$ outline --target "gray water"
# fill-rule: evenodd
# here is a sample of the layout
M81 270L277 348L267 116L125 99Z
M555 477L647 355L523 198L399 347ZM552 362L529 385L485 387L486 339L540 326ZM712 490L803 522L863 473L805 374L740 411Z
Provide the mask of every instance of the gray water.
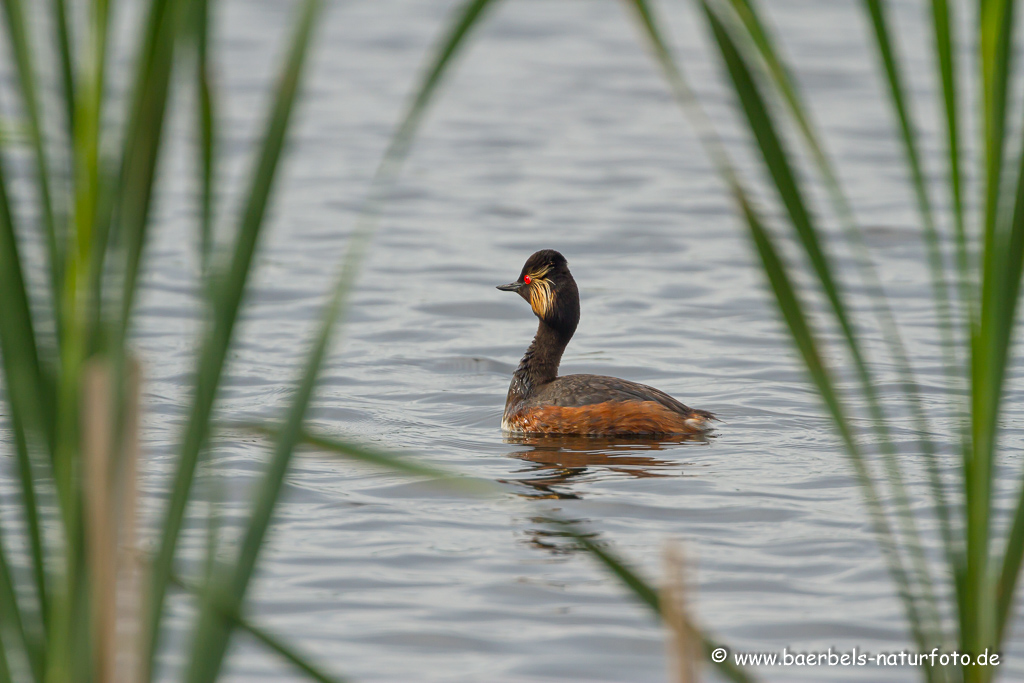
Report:
M482 499L314 452L296 458L252 594L253 616L331 670L359 681L663 681L667 678L662 628L612 578L536 520L551 510L583 523L649 577L659 577L665 541L679 538L691 562L695 618L733 651L913 650L901 607L867 522L860 489L780 325L733 208L618 2L512 0L491 16L431 112L381 222L343 333L324 375L311 425L325 433L364 440L479 478L507 483L504 496ZM310 73L222 404L224 418L279 419L371 176L425 56L452 3L389 0L371 3L336 3L323 21ZM867 31L854 3L777 0L768 4L864 224L935 416L947 411L917 224L866 40ZM563 361L563 371L609 374L651 384L724 419L713 439L685 443L532 445L504 441L498 425L509 377L536 326L526 303L493 287L514 279L527 255L543 247L564 252L582 292L582 321ZM150 257L137 343L147 367L147 510L161 510L188 394L196 327L193 189L172 179L189 175L191 159L183 132L190 102L182 96L164 174L173 188L160 199L161 224ZM266 106L266 88L292 17L290 2L230 2L219 18L224 170L230 178L221 198L222 225L229 226ZM744 170L757 178L691 6L660 2L683 61ZM203 475L235 496L218 513L236 529L267 452L260 439L230 435L220 440ZM289 666L240 635L228 663L229 681L301 679ZM793 667L760 671L765 680L915 680L911 668ZM916 3L901 3L896 14L919 98L932 94ZM1015 384L1006 415L1006 492L1020 468L1021 395ZM206 508L194 506L183 556L201 558ZM899 418L896 435L912 466L915 493L924 492L909 423ZM1024 677L1021 634L1007 647L1004 681ZM933 106L921 100L930 159L941 153ZM892 368L879 353L882 391L894 382ZM176 601L173 622L184 626L189 604ZM948 420L939 433L950 444Z

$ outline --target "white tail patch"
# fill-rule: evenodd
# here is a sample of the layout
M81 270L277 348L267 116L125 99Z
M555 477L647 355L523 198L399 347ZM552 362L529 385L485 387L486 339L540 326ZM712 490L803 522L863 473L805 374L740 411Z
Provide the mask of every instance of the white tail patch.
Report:
M701 416L696 416L685 419L684 424L696 431L710 431L713 427L711 422L708 418Z

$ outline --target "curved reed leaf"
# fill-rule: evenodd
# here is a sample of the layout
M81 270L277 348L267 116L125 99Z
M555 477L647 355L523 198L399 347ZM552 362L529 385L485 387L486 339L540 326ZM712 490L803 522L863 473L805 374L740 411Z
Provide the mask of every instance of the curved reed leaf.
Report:
M960 150L957 62L953 16L948 0L931 0L932 24L935 41L938 73L943 95L943 113L946 125L949 191L956 235L958 275L962 307L968 312L969 322L976 317L975 300L971 281L964 212Z
M50 171L44 144L44 134L36 78L34 51L29 43L30 33L25 21L21 0L3 0L8 34L14 54L21 91L21 97L27 116L32 146L35 158L37 191L47 253L50 278L50 298L52 310L56 311L61 289L63 258L63 250L58 237L50 181ZM60 317L55 316L59 334Z
M266 647L280 656L309 677L322 683L344 683L346 679L340 677L328 675L310 662L308 658L300 654L277 637L254 623L249 619L236 612L231 611L223 605L214 604L212 608L217 609L220 617L251 636ZM176 576L172 576L171 581L177 586L200 598L203 594L201 590L187 583Z
M829 371L817 349L819 345L811 329L787 272L787 268L772 243L771 238L749 206L744 205L743 210L764 269L774 292L780 309L815 384L833 418L850 456L858 482L864 491L873 527L905 608L913 637L923 652L931 642L937 626L928 625L920 615L919 596L914 592L913 583L902 561L900 547L888 523L867 464L855 440ZM931 679L934 670L926 669Z
M70 229L65 251L65 263L58 315L61 319L60 367L55 402L55 419L53 455L53 472L66 543L63 555L67 565L60 590L62 606L54 611L61 623L51 623L52 647L48 648L48 676L57 681L67 676L78 653L74 652L74 630L83 619L81 596L86 592L79 583L85 575L81 528L82 521L78 466L80 427L79 384L84 362L94 343L89 327L91 312L99 306L99 299L90 299L90 286L96 282L90 271L95 266L97 250L95 240L107 230L107 222L97 214L103 194L101 160L107 61L110 8L108 0L97 0L87 8L88 39L80 61L81 87L76 88L74 127L71 140L72 202Z
M723 24L707 2L702 1L702 6L711 28L711 32L733 84L735 92L774 186L795 230L798 241L803 248L837 320L849 344L858 366L864 366L856 335L845 305L841 285L833 274L837 272L825 249L814 219L806 203L802 189L789 160L789 155L776 129L773 119L750 70L739 50Z
M7 660L7 656L4 648L2 642L0 642L0 683L10 683L12 679L9 666Z
M187 1L154 0L150 8L145 41L140 49L141 58L127 124L119 180L119 200L116 213L118 238L124 243L125 258L123 287L121 296L119 333L122 341L128 334L141 264L150 224L148 219L167 106L176 45L191 4ZM105 249L104 239L96 248Z
M14 446L18 480L20 488L21 506L25 521L31 557L34 595L40 634L46 634L46 621L49 613L48 582L44 548L45 544L35 480L36 475L31 460L28 441L24 428L24 420L17 413L18 408L11 403L10 427L14 437ZM5 376L9 376L15 371L5 367Z
M998 307L994 316L982 316L982 332L986 330L985 324L990 320L996 330L991 333L994 338L994 357L990 361L993 366L993 391L1001 395L1006 379L1013 342L1014 324L1018 312L1022 273L1024 269L1024 148L1019 157L1016 195L1011 220L998 232L996 249L1000 255L1001 272L991 274L991 280L1001 280L996 288L998 296ZM1007 540L995 596L996 600L995 645L1001 644L1009 618L1014 608L1013 599L1021 568L1024 551L1024 490L1022 490ZM995 409L998 415L998 404Z
M1001 576L996 584L991 580L992 488L1001 405L1012 321L1004 318L1015 310L1019 277L1011 283L1014 256L1009 253L1017 217L1007 221L1003 200L1003 168L1005 155L1007 90L1012 68L1012 31L1015 3L1007 0L994 0L980 4L979 45L983 99L984 181L984 206L981 305L980 319L972 339L972 454L966 463L967 543L966 595L962 608L970 615L965 618L964 647L976 652L995 645L1001 631L999 601L1012 600L1012 595L997 595L997 589L1010 587L1010 576ZM1002 570L1011 569L1016 542L1011 535ZM982 680L991 675L979 667L970 667L967 672L969 679Z
M962 557L948 519L942 483L926 436L928 473L959 610L962 650L970 652L998 649L1013 610L1013 597L1024 554L1024 489L1020 495L996 582L991 567L992 480L999 416L1024 263L1024 151L1021 156L1016 199L1012 206L1003 190L1006 126L1007 88L1012 72L1014 2L1003 0L982 3L980 52L984 95L985 185L981 304L978 319L971 289L960 156L955 44L951 6L944 0L933 0L931 8L938 74L942 83L948 159L950 203L953 215L960 300L968 322L975 324L970 339L972 394L970 432L962 430L966 508L966 551ZM895 56L884 4L879 0L865 0L864 7L870 20L900 131L906 161L921 217L946 370L954 391L963 384L956 358L942 244L935 223L917 145L916 134L903 91L901 68ZM743 48L759 52L782 99L787 102L803 135L814 135L806 117L800 111L799 96L749 0L729 0L746 31L747 44L725 55L737 92L790 217L798 231L805 216L793 193L791 175L778 167L784 152L766 132L771 124L771 109L758 101L755 80L741 73ZM741 204L794 339L801 345L795 296L785 296L785 265L772 252L770 235L760 227L731 168L722 174ZM964 674L968 681L988 681L995 672L967 666L962 672L925 670L928 677ZM809 145L829 186L832 175L818 143ZM908 391L916 421L925 425L915 394ZM727 27L717 27L717 39L728 38ZM663 62L668 50L657 46L655 52ZM918 554L913 564L920 574L923 558ZM671 79L680 77L676 70L663 66ZM721 169L721 154L716 150L711 157ZM804 358L815 377L814 360ZM709 0L702 0L712 21ZM836 203L842 215L845 199ZM904 594L913 603L914 594Z
M267 468L254 493L252 513L235 564L215 573L207 587L194 633L193 651L186 680L196 683L216 680L229 642L232 628L211 605L213 600L221 601L228 611L240 610L274 511L294 449L299 442L306 411L316 386L320 367L327 352L333 331L341 316L348 288L338 287L329 303L313 348L308 357L284 426L280 431ZM340 278L345 282L351 277L346 267Z
M67 19L66 0L51 0L51 15L53 19L54 38L57 50L57 60L60 65L60 96L65 108L65 121L69 140L73 140L75 128L75 78L72 63L72 38Z
M917 606L918 596L914 593L897 544L888 523L872 478L862 455L832 381L817 349L817 344L781 261L748 198L748 194L741 183L716 132L693 94L661 34L659 25L647 0L633 0L631 6L636 10L643 32L677 99L694 124L700 140L741 211L758 252L780 309L814 383L823 399L851 458L858 481L862 487L872 523L888 566L904 604L915 640L920 644L928 640Z
M1024 558L1024 484L1017 496L1017 502L999 569L998 581L995 592L996 610L996 621L994 643L1002 643L1007 633L1007 627L1014 613L1014 598Z
M194 30L196 45L196 72L195 76L196 88L197 122L200 133L199 150L202 179L200 194L199 252L201 271L205 277L209 272L209 264L213 240L213 232L215 185L216 178L215 169L216 136L215 123L215 104L210 72L210 58L208 51L211 29L210 0L196 0Z
M300 654L277 637L251 622L236 615L229 617L237 627L250 635L269 649L277 654L307 676L321 683L344 683L347 679L336 676L330 676L308 661L306 657Z
M999 214L1006 138L1006 109L1008 101L1008 85L1012 68L1012 43L1015 1L1011 0L988 0L979 4L979 49L982 84L983 137L985 150L984 221L985 256L988 257Z
M847 242L853 250L862 281L868 293L871 306L899 375L900 383L917 430L920 447L924 456L933 505L939 524L944 553L954 574L954 588L958 593L962 590L963 555L961 538L954 532L944 484L938 468L937 455L919 389L907 352L861 230L813 123L810 112L805 106L797 84L775 46L776 42L760 16L754 0L729 0L745 32L737 37L737 52L742 53L744 45L749 42L764 61L771 80L794 120L822 178ZM874 382L869 378L865 381L865 365L857 342L848 325L843 325L843 331L854 357L872 412L873 419L885 430L885 425L874 390ZM891 471L898 466L891 448L887 454L887 467ZM883 443L891 444L891 440L883 434ZM763 107L767 115L771 109Z
M601 562L613 575L621 581L638 600L649 608L656 616L663 617L662 605L658 590L649 582L641 577L610 549L606 544L595 542L591 535L580 530L575 523L556 517L548 516L541 519L546 523L556 527L574 540L591 555ZM727 659L722 662L715 661L711 656L711 652L719 647L720 643L710 638L691 623L687 627L699 636L706 658L718 673L734 683L751 683L756 680Z
M28 664L34 681L41 683L43 671L41 653L38 643L34 643L32 638L26 627L25 621L15 593L15 586L3 541L0 537L0 636L8 636L0 638L0 650L7 654L9 648L16 647L23 661Z
M461 483L480 490L497 491L493 483L474 480L435 466L422 464L409 457L387 452L383 450L333 437L313 433L304 429L299 439L299 443L313 447L319 450L330 452L375 466L409 475L427 477L433 480ZM272 430L260 430L273 435Z
M5 367L10 366L10 373L4 377L8 401L18 406L17 411L25 421L23 426L28 434L38 438L39 444L49 453L53 452L53 415L48 402L52 391L41 367L38 347L18 243L8 197L6 175L2 159L0 159L0 299L3 303L3 313L0 317L0 345L4 358Z
M962 386L962 373L957 370L957 361L954 351L953 319L949 301L948 286L945 273L946 267L939 234L935 222L924 173L918 150L917 135L903 83L902 71L896 56L884 2L880 0L863 0L863 5L869 17L893 108L897 119L902 144L924 230L923 239L927 250L932 289L942 344L943 356L947 374L953 387Z
M432 99L444 75L474 28L481 23L485 14L501 0L465 0L453 12L452 20L446 23L446 27L435 47L427 68L420 77L412 99L396 131L393 135L371 182L370 196L362 212L362 224L357 233L373 233L373 223L378 213L380 204L406 156L415 134Z
M882 0L864 0L864 7L870 18L895 112L899 123L903 145L924 229L923 236L927 251L932 283L932 289L940 335L942 354L948 380L954 392L962 383L954 349L955 339L952 329L952 312L949 304L945 274L945 262L938 233L934 221L924 177L917 151L916 136L903 91L901 72L895 56ZM966 556L961 560L957 551L947 551L954 576L954 583L962 613L964 602L974 600L968 593L968 585L976 585L970 574L980 575L970 558L972 547L970 513L965 533ZM970 453L972 437L962 422L959 430L965 471L971 460ZM932 483L933 495L941 495L941 484ZM968 625L961 615L960 623L962 636ZM930 468L930 478L936 482L937 472ZM961 270L959 281L964 284L968 279ZM969 320L971 307L965 300L964 305ZM947 516L940 512L940 521Z
M437 466L423 464L405 454L394 453L378 448L336 437L317 434L304 428L299 438L299 444L311 447L321 451L326 451L388 470L414 476L426 477L432 480L442 482L468 492L483 493L496 493L501 490L492 482L469 477ZM280 428L256 424L241 424L240 428L259 433L275 439L280 438Z
M61 316L70 338L67 349L62 347L63 369L68 377L76 377L85 344L85 314L80 303L89 280L89 272L96 248L95 240L106 232L108 221L99 215L102 176L101 157L106 80L109 13L109 0L99 0L89 7L87 49L83 51L80 87L76 87L71 148L74 192L70 235L66 249L66 258ZM61 410L77 414L77 406L66 406ZM97 235L97 224L101 233Z
M46 380L40 367L33 324L17 241L7 199L6 180L2 160L0 160L0 299L3 303L3 311L0 317L0 356L15 446L22 501L31 551L36 595L40 615L43 620L48 613L48 594L44 556L44 542L29 452L32 444L38 444L40 451L48 455L53 453L52 414L46 399Z
M719 47L734 87L779 196L788 213L799 243L803 246L839 324L856 368L861 390L867 401L881 449L890 487L896 499L896 514L905 545L908 549L914 571L909 576L914 594L920 594L922 604L918 608L926 617L926 626L932 645L942 644L941 623L929 568L924 553L890 431L875 388L876 382L862 354L858 334L848 315L840 285L832 275L836 270L822 246L814 219L806 206L800 186L788 160L788 154L775 128L772 116L757 87L752 74L743 57L724 26L705 0L703 6L715 41Z
M411 139L444 73L472 28L478 24L486 7L492 3L488 0L472 0L455 9L455 17L419 87L412 104L391 142L374 180L375 188L371 189L370 210L364 210L364 219L351 238L333 294L325 309L314 345L308 356L290 409L273 451L269 465L255 495L252 515L235 565L217 573L207 586L208 596L226 596L229 606L236 610L243 600L268 528L293 451L301 438L306 410L316 387L320 369L336 327L342 316L372 233L372 220L380 195L373 194L374 189L381 194L406 155ZM193 655L187 677L193 683L212 681L219 672L232 629L210 609L203 607L195 631Z
M151 668L157 645L166 588L173 566L175 552L199 456L208 439L211 413L226 363L227 353L244 296L249 275L264 223L264 218L298 91L314 19L319 14L321 0L305 0L268 119L262 145L254 167L231 259L224 273L213 286L214 314L210 329L199 354L195 393L184 435L169 504L163 525L160 548L152 568L146 633L147 643L146 656L147 668Z

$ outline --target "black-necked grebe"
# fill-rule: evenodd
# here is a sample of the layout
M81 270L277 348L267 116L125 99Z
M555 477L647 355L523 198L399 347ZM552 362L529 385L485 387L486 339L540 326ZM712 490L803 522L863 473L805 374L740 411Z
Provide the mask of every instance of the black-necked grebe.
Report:
M535 252L527 261L517 281L497 287L501 290L516 292L529 302L540 322L536 335L513 376L507 397L501 429L512 434L565 434L621 436L700 433L711 429L712 413L688 407L660 390L641 384L607 376L581 374L557 377L561 357L579 323L580 309L578 289L563 255L553 249Z

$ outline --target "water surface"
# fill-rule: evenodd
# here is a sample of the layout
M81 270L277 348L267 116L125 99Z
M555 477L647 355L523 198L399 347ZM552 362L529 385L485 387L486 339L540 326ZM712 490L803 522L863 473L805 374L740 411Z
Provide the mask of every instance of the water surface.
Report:
M867 522L860 491L778 322L733 209L618 2L515 0L493 14L433 109L380 225L344 334L318 392L313 427L402 451L475 477L507 483L504 497L481 499L311 452L296 458L253 592L252 612L272 631L285 635L329 669L361 681L664 681L663 634L657 623L588 557L572 552L537 519L551 510L581 522L654 578L666 539L681 539L693 563L697 619L734 649L746 651L898 650L911 646L901 609ZM299 118L225 392L224 416L278 419L371 176L419 67L451 4L420 0L336 4L325 18ZM855 4L778 0L769 4L869 235L935 415L945 410L925 272L910 198ZM608 374L652 384L725 420L712 439L677 442L508 442L498 429L508 379L536 326L526 303L493 287L515 277L528 254L552 247L565 253L582 292L582 321L563 361L563 371ZM161 227L151 254L137 342L148 363L149 512L161 509L196 348L192 189L178 183L160 202ZM230 216L262 120L268 80L291 12L286 2L230 2L220 17L224 170L233 178L219 205ZM681 57L746 172L760 172L746 154L697 20L686 4L662 3ZM266 450L257 438L221 440L206 474L238 496L257 479ZM288 680L297 673L240 636L228 662L229 681ZM914 680L912 669L782 668L762 672L766 681ZM1007 409L1007 487L1020 469L1021 394L1015 384ZM911 70L927 71L916 3L898 4ZM184 556L201 556L205 509L195 506ZM179 136L163 172L186 176L191 152ZM1011 639L1005 681L1024 675L1019 634ZM909 460L915 457L911 429L899 420L896 435ZM219 512L237 527L245 506L233 502ZM879 356L883 391L895 380L890 366ZM189 111L184 97L174 126L181 131ZM931 110L922 103L926 128L938 137ZM172 609L178 624L190 614L186 602Z

